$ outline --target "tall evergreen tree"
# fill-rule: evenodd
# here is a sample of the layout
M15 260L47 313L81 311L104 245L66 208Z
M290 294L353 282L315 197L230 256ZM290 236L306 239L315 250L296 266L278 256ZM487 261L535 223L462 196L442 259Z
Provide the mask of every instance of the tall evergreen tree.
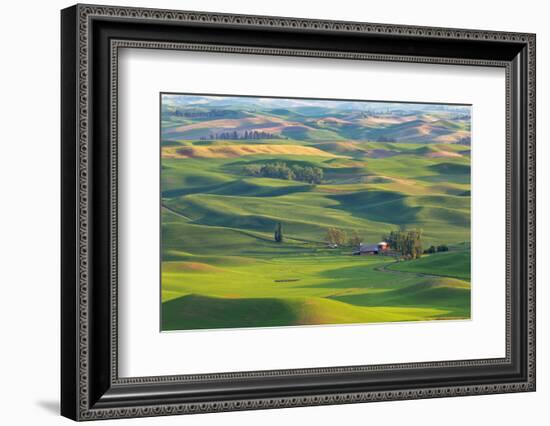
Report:
M283 238L282 225L280 222L278 222L274 232L274 240L278 243L279 243L283 242Z

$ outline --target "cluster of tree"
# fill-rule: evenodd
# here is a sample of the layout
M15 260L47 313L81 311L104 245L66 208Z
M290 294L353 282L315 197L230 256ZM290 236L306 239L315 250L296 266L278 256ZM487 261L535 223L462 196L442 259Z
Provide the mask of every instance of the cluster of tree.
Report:
M413 229L411 230L401 229L397 231L392 231L387 235L383 236L383 240L387 242L390 248L395 251L400 253L404 257L412 259L416 259L421 257L423 253L422 244L422 229Z
M347 234L344 230L337 228L332 227L327 229L327 232L325 238L328 244L340 246L345 244L347 240Z
M227 131L216 133L212 133L207 137L211 140L217 139L218 140L246 140L269 139L286 139L278 134L273 133L264 131L256 131L258 130L250 131L238 132L235 130L233 131ZM202 140L207 139L203 137Z
M282 223L278 222L275 229L274 234L274 238L275 242L280 243L284 242L283 241Z
M320 168L311 166L289 165L283 162L275 162L261 165L255 164L245 166L243 170L245 174L253 176L275 178L280 179L300 181L312 184L318 184L322 182L323 178L323 170Z
M362 238L359 233L355 229L349 236L345 230L333 227L327 229L325 240L328 244L340 246L344 246L347 245L351 247L359 247L362 241Z
M447 245L438 245L437 247L433 245L431 245L428 249L424 250L424 253L428 254L432 254L438 252L445 252L449 251L449 249Z

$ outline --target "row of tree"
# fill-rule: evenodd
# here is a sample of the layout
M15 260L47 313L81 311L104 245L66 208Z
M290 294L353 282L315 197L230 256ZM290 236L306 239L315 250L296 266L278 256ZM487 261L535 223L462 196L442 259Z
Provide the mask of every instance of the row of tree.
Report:
M392 231L388 234L383 236L383 240L388 243L390 249L401 254L404 257L411 259L417 259L421 257L423 253L447 252L449 249L447 245L431 246L425 250L422 249L422 229L413 229L411 230L401 229L396 231ZM356 229L349 234L345 230L334 227L328 228L325 236L325 240L328 244L338 246L346 246L358 248L363 241L362 237ZM283 242L283 236L282 223L277 222L274 232L274 240L279 243Z
M437 246L431 245L428 249L424 250L424 253L428 254L432 254L438 252L445 252L449 251L449 249L447 245L439 245Z
M242 112L230 110L220 109L210 109L206 110L198 109L191 109L181 110L177 109L172 113L168 112L169 115L172 114L176 116L181 117L197 119L204 119L227 118L238 118L242 116Z
M263 131L249 131L239 132L235 130L233 131L227 131L216 133L211 133L208 138L211 140L246 140L269 139L286 139L279 134ZM202 139L205 140L204 136Z
M246 175L261 177L266 177L279 179L300 181L312 184L318 184L322 182L323 178L323 171L321 168L310 166L303 166L295 164L289 166L289 165L283 162L276 162L259 165L259 164L246 165L243 170Z

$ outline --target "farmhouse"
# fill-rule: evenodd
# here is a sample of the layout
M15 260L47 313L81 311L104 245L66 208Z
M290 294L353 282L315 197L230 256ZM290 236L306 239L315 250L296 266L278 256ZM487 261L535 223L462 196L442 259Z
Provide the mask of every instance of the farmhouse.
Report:
M352 254L359 255L375 255L382 254L388 251L389 247L387 242L380 242L377 244L366 244L360 243L359 250Z

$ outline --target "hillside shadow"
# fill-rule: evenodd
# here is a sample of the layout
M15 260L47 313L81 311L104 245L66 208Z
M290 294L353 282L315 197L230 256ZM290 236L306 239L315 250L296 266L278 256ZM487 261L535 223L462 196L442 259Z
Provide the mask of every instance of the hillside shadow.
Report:
M330 208L343 210L359 218L396 225L405 225L418 222L418 214L421 210L421 207L409 206L406 201L407 196L398 192L386 191L369 190L354 193L329 195L328 197L338 202L338 204Z
M191 294L162 303L162 331L178 330L232 328L278 326L293 324L297 319L297 314L291 305L282 300L273 298L233 298L210 297Z
M309 192L316 186L307 184L299 185L293 185L273 186L257 184L246 182L243 178L229 182L201 187L192 187L167 190L161 192L163 198L174 198L187 195L198 194L209 194L233 196L246 197L274 197L306 192Z
M304 192L310 192L314 186L306 184L300 185L290 185L276 186L262 185L261 182L255 183L248 182L245 180L235 180L205 192L213 194L220 195L251 197L274 197Z
M441 309L449 312L443 317L469 317L471 296L470 289L456 286L444 279L427 279L401 288L378 293L369 293L335 296L329 298L357 306L368 307L392 306L407 307Z
M301 286L301 288L348 289L352 288L357 289L374 289L385 288L389 286L404 286L414 279L404 275L390 274L373 270L378 265L370 264L350 266L327 270L318 273L317 276L324 279L330 279L330 282L324 283L319 283Z
M438 172L439 174L446 175L470 175L470 167L469 165L453 163L447 162L443 162L445 163L440 163L427 166L431 169Z

